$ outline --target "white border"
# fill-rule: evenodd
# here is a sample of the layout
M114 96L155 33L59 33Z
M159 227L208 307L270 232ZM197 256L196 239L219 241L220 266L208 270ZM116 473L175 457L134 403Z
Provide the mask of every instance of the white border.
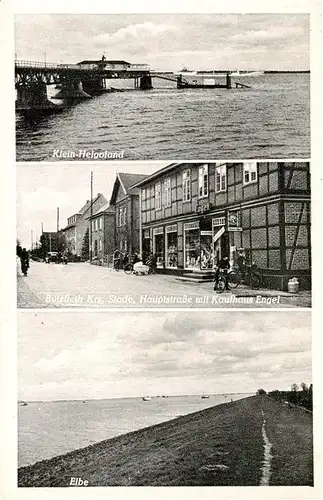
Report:
M320 288L322 284L322 233L319 209L322 198L321 184L322 156L322 49L322 6L320 1L292 0L278 1L226 0L225 2L216 0L166 0L156 3L146 0L134 2L123 0L108 4L104 1L93 0L85 5L78 0L58 0L48 3L38 0L21 1L15 0L5 0L0 4L1 42L1 98L3 146L1 152L4 168L1 186L2 247L1 252L2 273L1 286L1 318L3 326L1 341L1 385L3 408L1 428L6 439L2 441L2 486L4 499L20 498L81 498L85 497L106 499L107 494L114 499L129 497L136 499L165 498L222 498L323 498L321 469L322 465L322 433L320 429L323 420L321 400L315 389L320 389L320 369L322 349L320 330ZM294 12L305 13L311 11L311 38L312 156L311 160L312 174L313 228L312 234L314 273L313 288L313 353L315 409L314 416L315 442L315 488L295 487L249 487L157 488L109 488L108 493L106 488L70 489L61 488L21 489L16 488L16 430L16 312L15 257L13 253L16 238L15 221L15 200L14 89L12 84L14 80L13 61L14 48L13 37L13 13L76 13L81 10L85 13L212 13L281 13ZM54 312L69 313L68 308ZM27 315L36 311L28 310Z

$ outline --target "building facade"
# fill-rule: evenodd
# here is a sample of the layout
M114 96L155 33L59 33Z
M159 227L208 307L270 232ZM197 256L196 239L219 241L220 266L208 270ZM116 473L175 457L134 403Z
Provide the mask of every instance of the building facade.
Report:
M81 258L82 254L82 247L86 231L89 227L89 222L88 218L91 216L91 212L96 213L101 207L107 203L106 198L99 192L96 197L92 201L87 200L83 207L79 211L68 218L67 225L63 230L66 238L66 250L72 255Z
M90 231L90 236L89 241L92 246L91 260L96 261L102 265L105 261L107 256L112 255L115 249L115 209L107 203L100 208L96 213L89 217Z
M118 173L116 177L110 202L110 204L115 210L115 249L124 252L129 252L130 254L139 253L140 247L140 220L139 197L140 189L131 187L136 183L140 182L148 176L142 174L122 173Z
M254 262L261 270L264 281L268 287L284 289L289 278L296 276L304 288L310 285L311 254L310 233L310 175L308 162L246 162L242 163L178 163L169 165L135 185L141 189L140 199L141 211L141 250L145 253L153 252L157 258L157 267L163 272L185 273L195 271L205 272L212 270L218 260L225 255L229 256L231 263L235 262L238 249L243 249L249 262Z

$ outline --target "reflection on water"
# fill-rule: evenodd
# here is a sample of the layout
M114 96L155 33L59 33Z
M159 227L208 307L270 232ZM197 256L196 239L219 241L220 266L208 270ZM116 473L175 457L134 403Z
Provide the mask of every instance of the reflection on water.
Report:
M252 89L189 89L177 90L173 83L155 79L153 91L130 90L131 81L113 81L113 87L121 86L129 88L124 92L107 93L72 106L60 113L37 119L31 123L17 114L16 126L17 160L24 161L55 160L52 153L54 149L70 150L87 149L97 151L124 151L124 160L153 159L268 158L288 158L297 157L308 158L310 154L310 110L309 88L310 78L308 74L272 74L253 77L244 77L242 82L251 85ZM53 95L57 90L50 88L49 95Z

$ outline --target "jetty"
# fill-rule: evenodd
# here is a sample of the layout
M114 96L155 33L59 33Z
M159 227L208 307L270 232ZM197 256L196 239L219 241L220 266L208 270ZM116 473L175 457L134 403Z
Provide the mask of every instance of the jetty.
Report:
M40 461L34 465L18 468L18 486L23 487L62 487L70 485L71 478L81 478L88 481L88 486L309 486L313 486L313 473L312 414L298 407L290 407L266 395L258 395L222 404L156 425L132 432L47 460Z
M119 79L132 80L134 89L144 91L153 89L153 79L160 79L174 82L178 89L221 89L232 89L232 72L228 71L224 74L199 74L198 72L192 77L188 73L179 75L169 71L160 72L151 70L147 64L133 64L126 61L113 60L109 61L103 58L96 61L82 61L76 64L61 64L35 61L15 60L15 87L17 95L16 106L16 111L26 116L35 115L58 113L71 106L106 93L117 92L116 88L107 86L107 80L111 81ZM62 101L57 104L48 99L47 86L54 86L58 92L51 98ZM220 83L214 79L223 77L227 78L224 83ZM236 88L250 88L245 84L236 84Z

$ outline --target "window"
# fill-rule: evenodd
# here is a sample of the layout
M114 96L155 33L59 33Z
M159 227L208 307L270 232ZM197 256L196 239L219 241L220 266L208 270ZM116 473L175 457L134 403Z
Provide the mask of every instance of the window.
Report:
M161 185L160 183L155 185L155 196L156 210L161 210Z
M225 191L227 187L227 180L226 165L222 165L217 167L216 166L215 185L215 190L216 192Z
M190 176L190 169L183 171L182 177L183 189L183 202L185 202L190 201L191 197L191 193Z
M171 226L166 226L166 260L165 258L167 268L177 268L177 226L176 224Z
M208 196L208 166L209 165L205 164L201 166L200 165L199 170L198 188L199 198Z
M243 168L244 175L243 176L243 180L244 184L248 184L257 181L257 166L256 162L251 162L249 163L244 163Z
M170 178L169 178L164 181L164 206L166 207L170 207L171 205L171 182Z
M123 209L123 225L126 225L126 217L127 209L125 206Z
M99 223L99 230L102 230L102 217L101 217L98 219Z
M121 228L122 224L123 212L123 208L121 207L119 210L119 225Z

